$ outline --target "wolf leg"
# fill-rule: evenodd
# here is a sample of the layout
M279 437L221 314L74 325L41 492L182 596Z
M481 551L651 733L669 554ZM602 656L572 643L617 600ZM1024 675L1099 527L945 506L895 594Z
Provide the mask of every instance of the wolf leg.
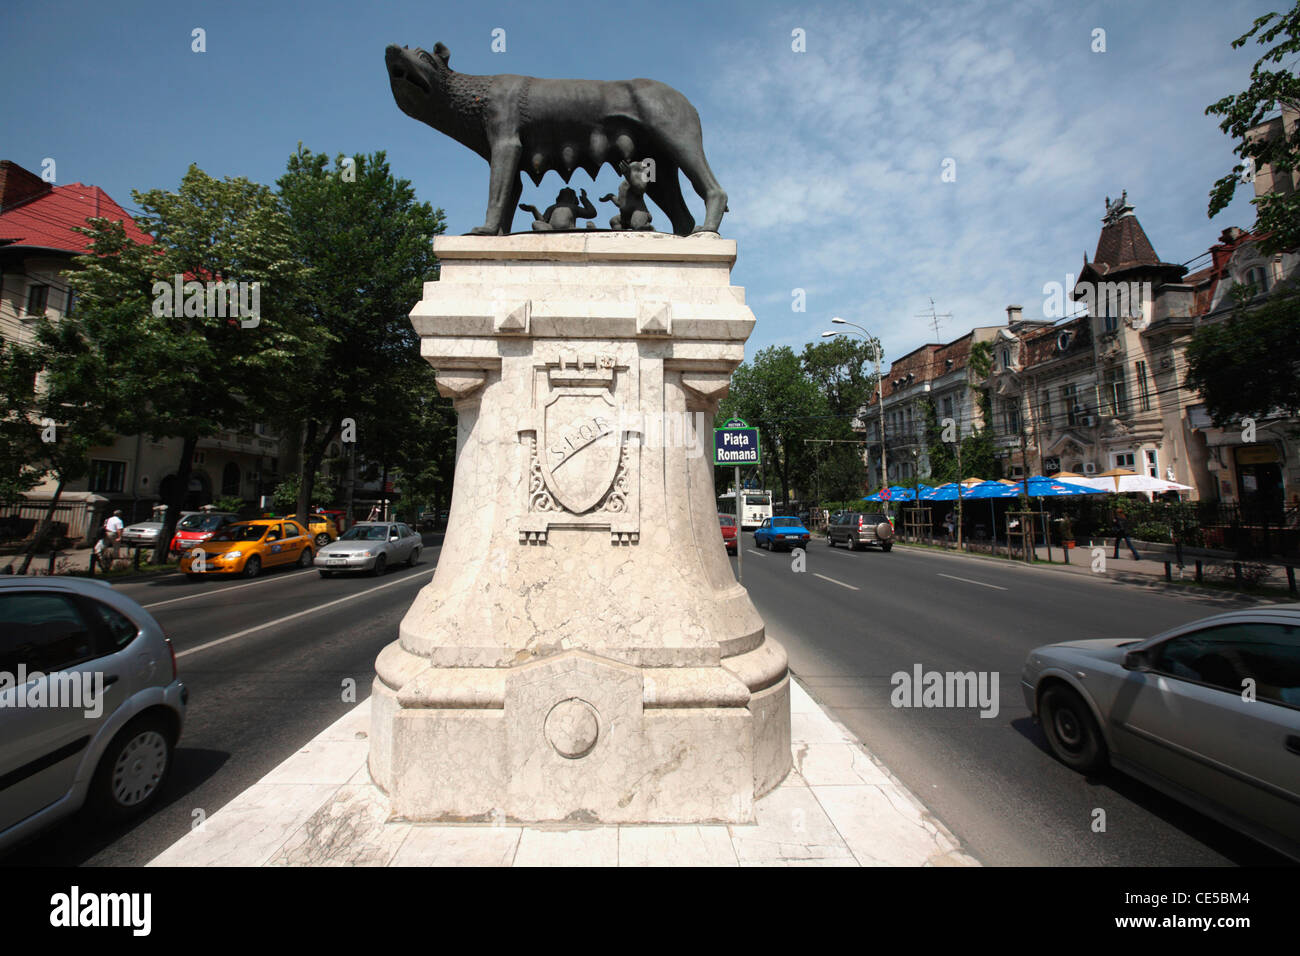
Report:
M508 230L513 217L514 206L522 188L520 177L520 161L522 146L517 135L511 139L494 142L491 147L489 201L485 223L471 230L470 235L498 235Z
M678 168L675 163L664 160L656 163L654 180L647 184L646 195L661 208L672 224L672 229L675 234L685 236L691 234L694 227L694 220L682 196ZM647 227L650 220L647 216Z

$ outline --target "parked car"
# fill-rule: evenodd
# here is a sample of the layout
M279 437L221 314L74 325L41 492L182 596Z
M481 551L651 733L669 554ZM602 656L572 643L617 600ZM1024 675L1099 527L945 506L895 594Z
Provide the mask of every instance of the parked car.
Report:
M407 524L400 522L358 522L338 539L321 549L314 562L322 578L330 577L336 572L365 571L375 576L382 575L388 566L403 562L412 567L419 563L422 544L421 536Z
M728 553L733 555L737 553L737 536L736 519L734 515L719 514L718 517L724 545Z
M230 512L198 512L185 514L179 521L169 549L172 552L183 552L192 548L209 537L222 527L240 520L237 514Z
M160 520L150 520L129 525L123 528L121 536L121 546L132 548L153 548L157 546L158 537L162 530L164 523ZM182 511L180 521L184 521L187 517L201 513L192 511Z
M1052 753L1067 766L1084 773L1098 772L1109 765L1295 859L1300 860L1300 605L1275 605L1220 614L1141 640L1114 638L1066 642L1039 647L1029 653L1020 681L1026 705L1041 725Z
M100 580L58 576L0 576L0 670L7 678L0 688L0 851L88 805L107 819L123 819L143 812L156 802L170 772L187 705L189 692L177 676L176 658L170 640L155 619L138 604Z
M832 516L827 528L827 544L832 547L840 543L846 544L852 550L870 545L878 546L881 550L887 552L892 549L894 536L893 526L888 517L882 512L842 512Z
M339 537L339 528L329 515L323 513L313 513L306 516L306 522L308 529L312 536L315 547L318 551Z
M810 539L810 533L797 518L790 516L775 516L763 520L754 532L754 542L756 547L765 547L769 550L785 549L790 550L796 547L806 547Z
M193 581L212 574L239 574L249 578L256 577L263 568L295 564L304 568L311 567L313 556L312 542L308 531L296 522L288 519L258 519L230 524L220 529L198 547L182 556L179 568ZM202 550L201 562L193 552Z

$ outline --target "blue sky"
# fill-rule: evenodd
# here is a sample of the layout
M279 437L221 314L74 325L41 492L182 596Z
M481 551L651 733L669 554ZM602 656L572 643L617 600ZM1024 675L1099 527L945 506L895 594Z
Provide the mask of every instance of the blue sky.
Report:
M314 151L387 153L394 172L412 181L420 199L446 209L450 233L462 233L483 221L488 165L470 151L402 114L392 100L382 60L386 44L450 47L452 68L465 72L610 79L650 76L682 90L700 112L709 162L731 199L722 234L740 241L733 282L745 286L758 323L748 349L815 340L836 314L876 331L890 360L934 338L923 310L952 314L939 331L945 342L976 326L1002 323L1009 303L1041 316L1044 283L1065 280L1095 248L1105 198L1125 189L1161 259L1182 263L1204 252L1224 227L1254 222L1248 186L1215 220L1206 219L1207 190L1233 164L1232 145L1204 106L1245 86L1258 47L1229 47L1258 14L1289 7L1289 0L1083 3L966 3L584 2L366 3L350 0L169 3L31 3L8 8L0 45L0 155L38 172L46 156L57 160L58 181L97 184L128 206L131 189L175 188L191 161L213 174L274 183L299 140ZM548 206L562 184L553 172L538 189L526 180L523 201ZM607 166L593 186L580 170L572 181L596 198L618 184ZM205 29L207 53L191 52L193 28ZM505 30L505 53L491 52L494 29ZM794 289L806 290L806 312L792 311ZM804 30L806 53L791 50L794 29ZM1091 52L1097 28L1105 30L1105 53ZM956 181L940 180L948 158L955 160ZM698 221L703 205L683 184Z

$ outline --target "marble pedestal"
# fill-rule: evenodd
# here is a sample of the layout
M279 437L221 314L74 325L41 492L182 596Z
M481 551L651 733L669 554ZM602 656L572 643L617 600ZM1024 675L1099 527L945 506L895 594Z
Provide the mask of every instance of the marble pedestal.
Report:
M459 421L454 497L438 570L402 620L398 640L380 652L373 692L370 771L398 816L424 821L748 822L756 798L778 784L790 768L789 683L785 651L764 635L764 624L729 566L718 527L711 459L713 417L755 321L740 288L729 285L736 243L709 235L689 237L639 233L574 233L492 237L444 237L434 242L443 270L410 315L443 394L454 399Z

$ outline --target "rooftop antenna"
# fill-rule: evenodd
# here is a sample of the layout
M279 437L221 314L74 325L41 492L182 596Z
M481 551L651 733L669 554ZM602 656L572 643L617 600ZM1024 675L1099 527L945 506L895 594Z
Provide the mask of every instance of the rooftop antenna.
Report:
M953 314L949 313L938 314L935 309L935 303L931 296L930 301L931 308L929 313L919 313L914 317L928 318L934 330L937 344L943 344L939 335L940 319L951 319Z

